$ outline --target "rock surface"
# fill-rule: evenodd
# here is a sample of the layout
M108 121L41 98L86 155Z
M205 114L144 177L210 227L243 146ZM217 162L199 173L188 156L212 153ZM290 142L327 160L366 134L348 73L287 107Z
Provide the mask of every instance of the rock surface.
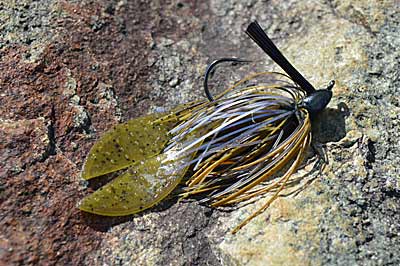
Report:
M398 1L250 1L74 1L24 0L0 2L0 207L0 264L11 265L269 265L398 265L400 241L400 132L399 128L400 108L399 87L400 7ZM288 58L317 87L324 86L330 79L335 79L334 98L326 111L315 125L316 141L326 146L329 163L321 173L311 171L313 155L295 176L309 182L300 193L279 198L271 207L235 235L230 234L230 230L266 199L231 211L214 210L195 201L183 202L167 201L144 213L132 217L106 218L83 214L74 207L88 191L79 176L84 159L91 146L102 133L116 123L202 97L202 77L206 64L217 58L231 56L261 60L248 66L222 69L213 81L215 93L224 83L241 78L247 71L280 70L242 32L249 22L255 19L259 22Z

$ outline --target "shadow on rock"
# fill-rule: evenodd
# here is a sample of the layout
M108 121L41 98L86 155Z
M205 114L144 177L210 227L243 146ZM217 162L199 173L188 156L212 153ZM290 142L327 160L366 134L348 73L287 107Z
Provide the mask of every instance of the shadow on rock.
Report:
M313 135L313 139L316 143L325 144L329 142L337 142L346 136L346 132L345 119L349 115L350 111L347 105L342 102L338 104L337 109L327 108L320 114L315 118L312 124Z
M133 219L134 215L122 216L112 217L93 214L82 211L81 212L81 217L82 223L92 228L93 230L102 232L106 232L112 227L116 225L130 221Z

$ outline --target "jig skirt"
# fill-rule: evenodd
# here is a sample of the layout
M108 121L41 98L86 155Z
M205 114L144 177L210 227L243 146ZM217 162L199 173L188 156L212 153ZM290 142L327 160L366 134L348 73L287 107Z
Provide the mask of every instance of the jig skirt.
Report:
M168 196L179 184L183 184L180 194L183 197L196 196L200 201L214 207L233 205L260 197L271 191L271 195L263 205L234 229L234 233L267 208L287 185L290 177L302 163L311 141L311 129L312 117L324 109L331 99L333 82L324 89L316 90L284 57L261 28L257 22L252 22L245 32L287 73L268 72L256 73L243 79L214 98L208 90L208 75L218 63L229 61L247 62L247 60L228 58L218 60L211 64L206 72L204 86L208 101L195 102L180 106L169 113L148 115L116 126L98 140L88 154L82 173L84 180L116 172L120 174L112 181L82 200L79 207L83 211L109 216L117 216L133 214L153 206Z

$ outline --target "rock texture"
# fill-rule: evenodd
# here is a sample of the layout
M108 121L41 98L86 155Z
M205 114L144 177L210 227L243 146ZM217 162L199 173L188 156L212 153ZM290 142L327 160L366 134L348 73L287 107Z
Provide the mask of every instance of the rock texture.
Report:
M223 1L74 1L25 0L0 2L0 264L11 265L312 265L400 265L400 172L399 87L400 7L398 1L241 1L237 0ZM84 214L75 208L80 199L89 192L79 175L86 154L98 137L112 125L146 113L171 108L178 104L203 97L201 83L206 64L215 58L234 56L259 60L248 66L221 69L213 80L214 92L223 89L222 85L238 79L250 71L279 70L244 34L245 26L256 18L283 52L310 81L318 87L333 79L337 81L330 107L315 124L316 142L325 146L330 164L320 172L312 170L313 154L297 174L305 185L303 191L280 198L266 211L235 235L230 234L231 229L266 199L229 211L211 209L194 201L181 202L171 199L142 214L131 217L106 218Z

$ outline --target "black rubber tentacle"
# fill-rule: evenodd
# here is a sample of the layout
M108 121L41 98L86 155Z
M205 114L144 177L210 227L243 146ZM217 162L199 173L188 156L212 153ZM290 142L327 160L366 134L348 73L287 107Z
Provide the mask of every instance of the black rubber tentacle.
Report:
M212 63L208 65L204 76L204 82L203 84L205 93L210 102L214 101L214 99L210 92L208 88L208 81L210 74L215 68L218 64L227 62L246 63L253 62L250 60L235 58L222 58L212 62Z
M258 23L257 21L253 21L247 28L246 32L253 41L257 43L259 47L263 49L265 53L266 53L294 80L302 89L306 91L308 96L309 95L317 90L303 77L283 55L268 36Z

